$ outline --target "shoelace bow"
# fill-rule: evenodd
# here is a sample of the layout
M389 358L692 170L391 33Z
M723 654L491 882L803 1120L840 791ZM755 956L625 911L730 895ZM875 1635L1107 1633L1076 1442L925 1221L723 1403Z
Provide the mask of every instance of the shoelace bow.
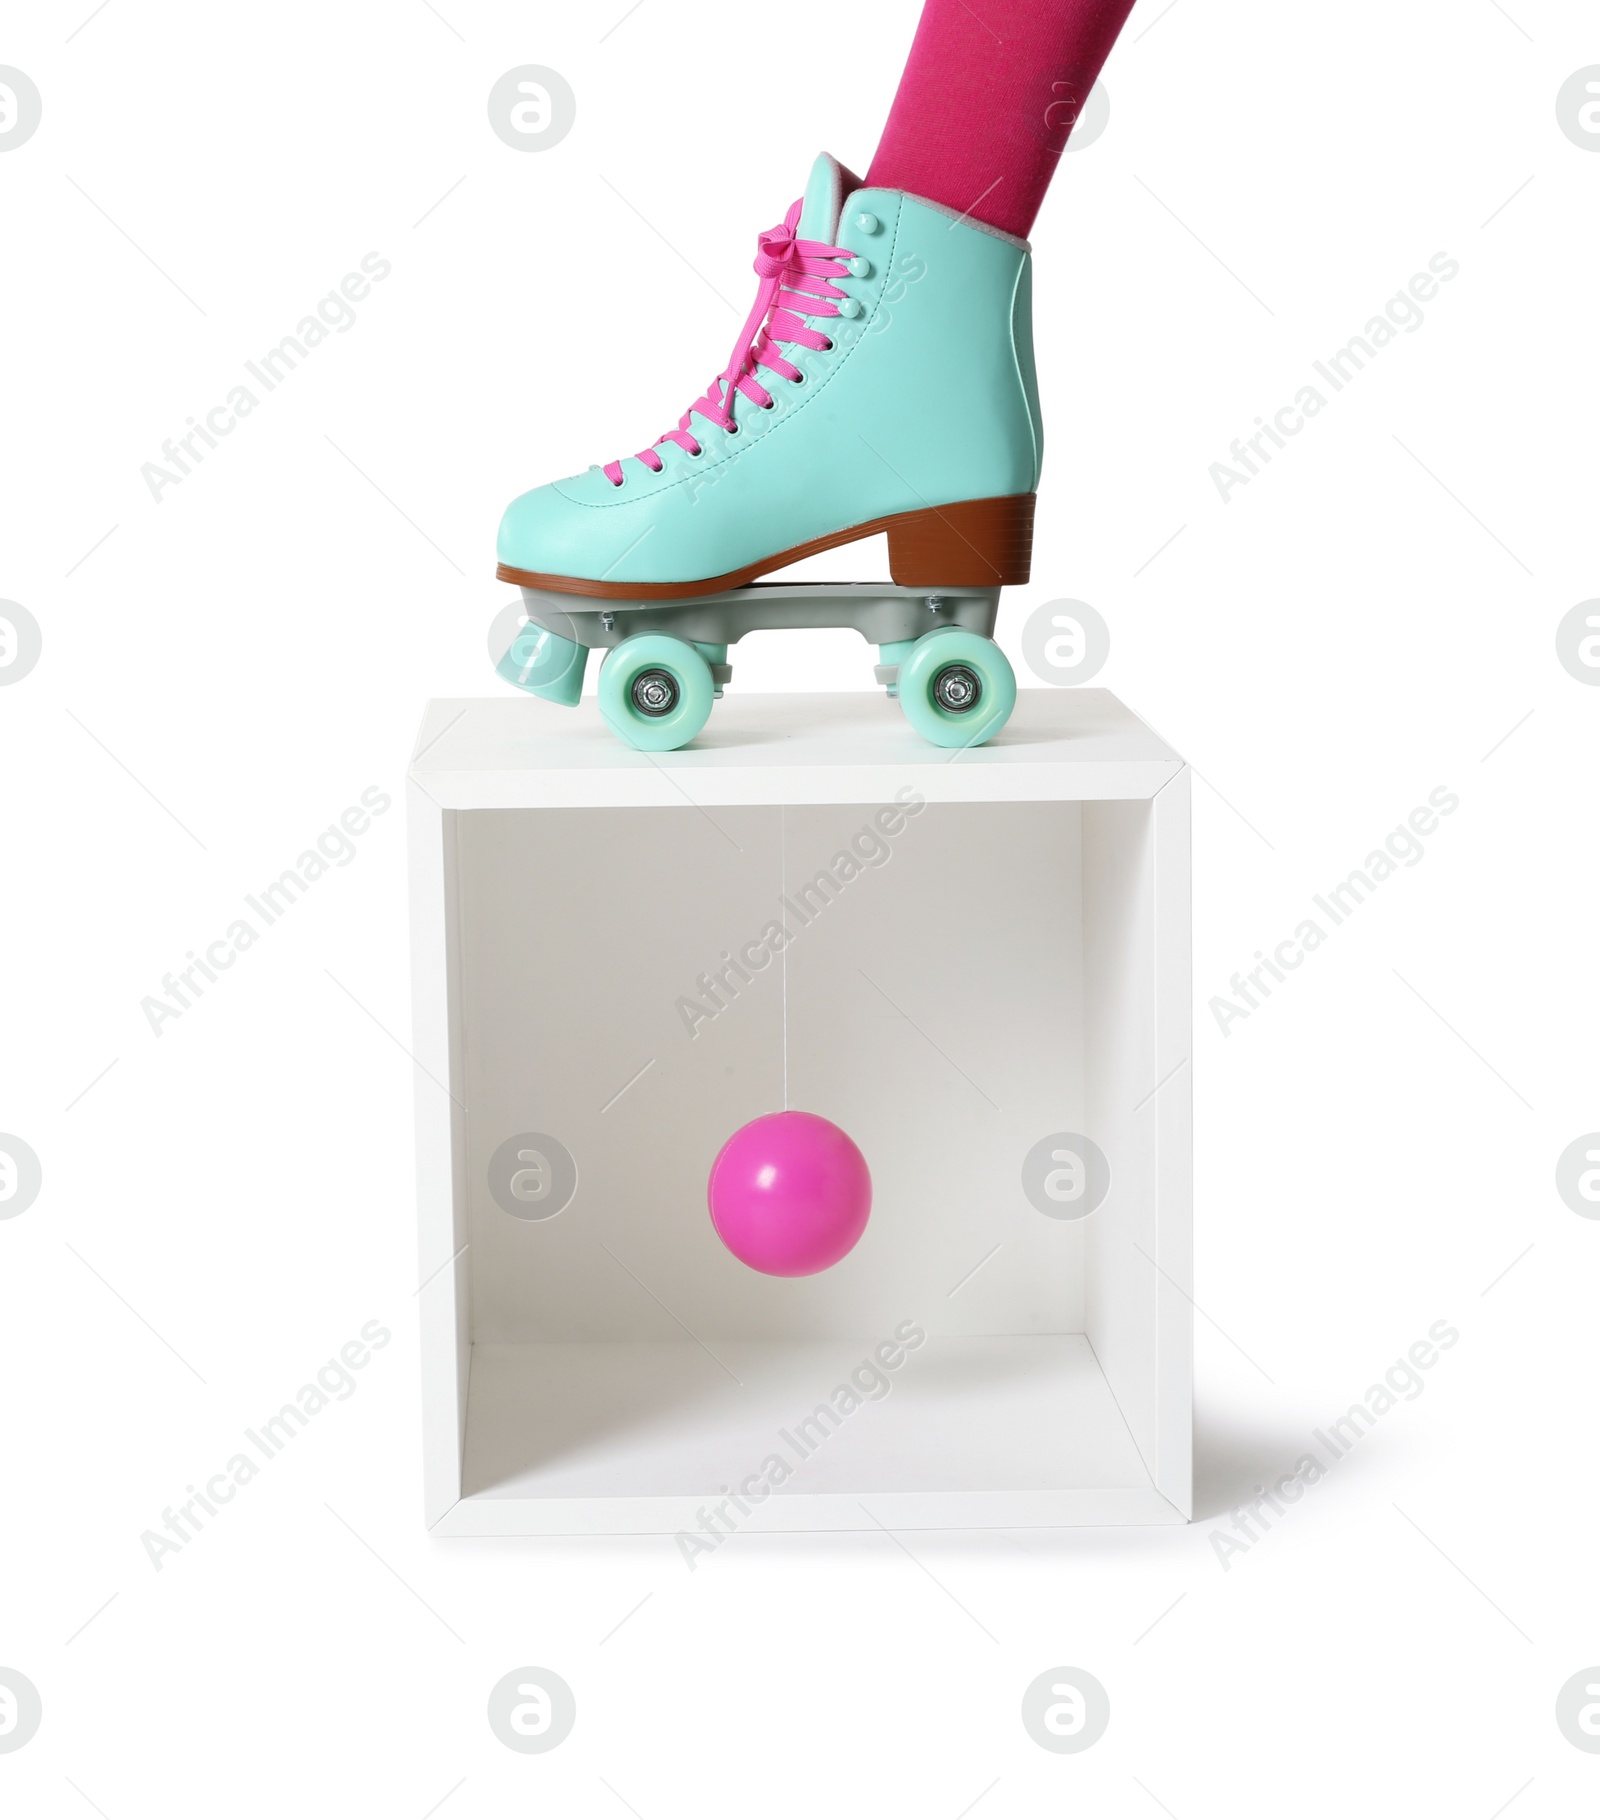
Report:
M695 457L703 451L690 426L696 414L728 433L739 432L732 408L735 390L762 409L771 409L775 400L757 376L761 368L793 383L803 375L780 351L778 343L822 350L832 347L831 339L805 324L801 317L834 317L840 314L836 301L847 295L830 281L844 275L854 255L847 249L795 238L803 203L795 201L782 224L759 235L754 269L761 281L756 300L736 342L728 365L684 414L676 427L634 457L653 472L660 472L664 464L656 449L671 441ZM607 463L602 470L614 488L625 483L621 459Z

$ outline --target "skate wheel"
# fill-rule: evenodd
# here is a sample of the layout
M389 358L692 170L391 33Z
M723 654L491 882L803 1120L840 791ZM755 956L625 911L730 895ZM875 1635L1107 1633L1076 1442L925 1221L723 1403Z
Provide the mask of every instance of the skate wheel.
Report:
M1003 727L1013 710L1016 696L1015 677L1007 657L993 641L962 627L942 627L920 637L899 666L898 695L909 722L929 742L944 748L962 748L983 744Z
M598 693L601 714L620 739L638 750L669 752L685 745L707 724L716 690L709 664L693 646L667 634L645 633L626 638L606 655L599 674Z

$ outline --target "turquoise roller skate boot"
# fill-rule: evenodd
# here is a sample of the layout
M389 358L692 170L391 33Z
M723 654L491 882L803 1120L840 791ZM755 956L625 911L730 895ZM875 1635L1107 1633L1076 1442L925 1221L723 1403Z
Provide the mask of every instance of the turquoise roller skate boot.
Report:
M499 578L520 587L526 619L497 666L502 677L550 700L576 702L589 647L605 649L598 686L603 716L622 739L643 750L672 750L695 737L730 674L726 650L750 629L849 625L880 649L877 675L919 733L941 747L975 746L1001 730L1015 702L1015 676L992 637L1001 587L1027 581L1042 438L1032 346L1030 254L1027 243L899 190L869 189L824 153L782 225L759 236L757 296L725 370L651 448L519 496L505 512L498 538ZM886 532L892 583L759 583L756 578L818 552Z

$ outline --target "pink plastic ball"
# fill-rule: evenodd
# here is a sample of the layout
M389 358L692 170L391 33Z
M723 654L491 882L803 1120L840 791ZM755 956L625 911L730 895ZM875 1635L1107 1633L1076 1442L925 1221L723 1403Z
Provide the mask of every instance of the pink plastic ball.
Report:
M790 1111L760 1116L733 1134L716 1157L708 1182L708 1205L716 1232L730 1251L749 1267L770 1275L788 1277L811 1275L832 1267L850 1252L865 1230L871 1207L871 1178L865 1159L851 1137L830 1121L809 1113Z

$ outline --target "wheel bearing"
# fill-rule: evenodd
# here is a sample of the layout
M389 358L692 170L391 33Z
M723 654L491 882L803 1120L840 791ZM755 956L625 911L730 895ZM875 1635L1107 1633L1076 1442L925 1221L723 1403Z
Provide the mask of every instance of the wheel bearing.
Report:
M657 666L641 670L633 679L630 686L630 697L637 711L648 718L655 719L669 715L677 707L681 692L677 678L668 670Z
M937 707L950 714L965 714L974 710L981 702L983 691L982 681L975 669L963 662L945 666L933 678L930 685L931 698Z

